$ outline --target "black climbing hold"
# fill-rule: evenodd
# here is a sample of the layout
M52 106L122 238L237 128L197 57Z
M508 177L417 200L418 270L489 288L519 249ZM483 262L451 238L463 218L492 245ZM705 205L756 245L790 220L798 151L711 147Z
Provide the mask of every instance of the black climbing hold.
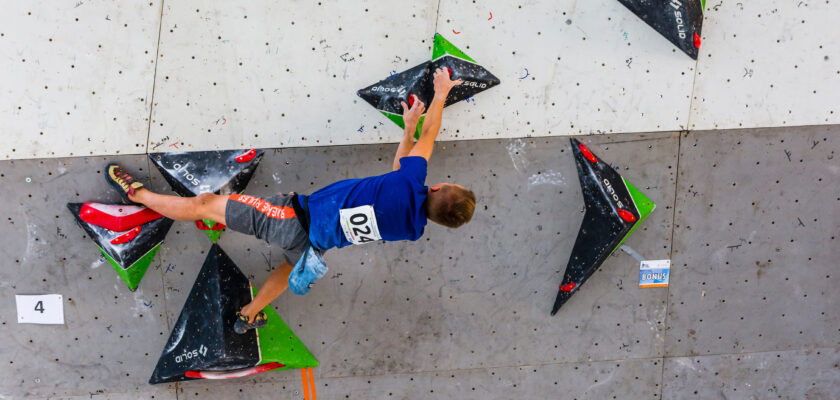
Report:
M150 158L176 193L184 197L192 197L204 193L212 193L224 195L242 192L248 184L264 154L263 150L252 149L248 150L235 150L192 152L154 153L149 154ZM221 235L224 225L215 221L204 219L196 222L196 226L201 230L215 243Z
M120 204L78 203L68 203L67 206L79 224L96 244L105 257L132 291L136 289L174 221L161 216L144 207ZM122 231L109 230L105 227L126 230Z
M150 153L149 157L176 193L184 197L190 197L205 193L212 193L226 195L234 193L240 193L244 190L262 158L263 150L250 149L252 150L237 150L159 153Z
M202 378L209 379L221 379L241 377L272 370L312 367L317 366L317 361L277 314L269 304L263 310L267 317L266 327L250 330L243 334L235 334L234 327L238 311L252 300L255 293L246 277L218 245L213 245L208 254L169 337L149 382L153 384Z
M433 73L437 68L446 68L452 80L463 80L462 84L455 86L450 92L444 105L445 107L465 99L499 84L499 79L440 35L436 33L432 59L402 72L394 74L383 80L358 91L358 95L403 129L404 125L402 117L403 110L400 103L404 101L408 104L413 104L415 100L421 100L427 107L434 96ZM420 135L423 118L421 118L416 131L416 138ZM417 97L411 100L411 94Z
M704 0L665 0L661 1L641 0L618 0L622 4L693 59L697 59L703 19Z
M560 308L622 243L633 231L655 208L655 204L607 164L597 157L584 145L575 139L570 139L580 181L585 207L585 212L582 223L565 271L551 315L555 315Z

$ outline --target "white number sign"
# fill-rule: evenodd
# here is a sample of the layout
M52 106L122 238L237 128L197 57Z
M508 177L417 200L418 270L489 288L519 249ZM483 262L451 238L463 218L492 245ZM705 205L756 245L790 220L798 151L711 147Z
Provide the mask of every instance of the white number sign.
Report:
M356 245L381 240L373 206L367 205L353 208L340 210L340 223L346 239Z
M19 323L50 324L64 324L63 303L63 296L59 294L49 294L47 295L16 295L16 303Z

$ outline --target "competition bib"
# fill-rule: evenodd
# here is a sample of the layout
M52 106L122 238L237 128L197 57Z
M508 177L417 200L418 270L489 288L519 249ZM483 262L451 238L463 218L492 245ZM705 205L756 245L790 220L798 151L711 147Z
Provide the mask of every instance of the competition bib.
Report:
M382 240L379 232L373 207L368 205L358 207L340 210L340 223L346 239L355 245Z

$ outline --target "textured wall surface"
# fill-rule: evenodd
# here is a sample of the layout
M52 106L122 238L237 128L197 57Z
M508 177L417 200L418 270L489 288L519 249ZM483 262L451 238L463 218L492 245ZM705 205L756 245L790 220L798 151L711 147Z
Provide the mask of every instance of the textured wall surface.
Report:
M835 244L839 226L840 132L837 127L796 128L584 136L584 142L659 205L627 244L648 259L673 258L671 288L638 289L638 261L618 251L553 318L548 314L581 220L583 204L567 138L542 138L444 142L436 147L427 182L450 181L467 184L479 195L475 221L456 231L431 224L421 241L365 245L327 252L328 274L306 297L285 294L272 304L322 364L314 370L320 398L550 398L573 399L785 398L830 399L840 397L840 319L835 279L840 278ZM6 206L0 214L0 260L0 336L0 397L5 398L302 398L298 371L268 373L233 381L202 381L156 386L146 383L209 247L211 242L190 223L176 222L137 292L129 292L65 209L66 201L115 201L99 170L109 160L117 160L160 191L169 191L160 175L142 155L0 162L0 181ZM337 179L380 173L389 170L395 145L361 145L268 150L246 192L257 196L289 191L310 192ZM246 235L226 231L219 243L257 285L283 258L282 252ZM17 325L14 294L59 293L65 295L65 326Z
M161 0L133 2L105 1L22 2L9 0L0 2L0 62L0 118L3 122L0 132L0 159L79 156L106 154L136 154L145 153L149 130L148 120L153 89L161 5Z
M840 27L835 23L840 17L840 8L835 1L769 1L749 2L725 0L707 0L703 30L703 44L698 64L691 104L690 129L713 129L782 126L834 124L840 123L840 45L836 39L840 34Z
M66 202L119 200L101 177L105 162L117 160L158 191L171 192L145 152L260 147L268 150L246 192L257 196L292 191L307 193L339 179L388 172L401 131L354 94L357 89L430 58L432 35L438 31L501 78L502 85L449 108L426 183L449 181L466 184L479 195L475 221L456 231L431 224L420 242L373 244L327 252L328 274L305 298L286 294L272 304L322 364L315 370L318 393L322 399L436 398L687 399L726 398L840 399L840 250L840 124L840 105L839 7L831 1L707 1L700 58L694 62L614 0L355 2L76 1L60 3L0 1L0 189L0 236L0 399L302 398L299 371L267 373L245 379L150 386L146 383L211 244L191 223L176 222L137 291L130 292L68 212ZM625 243L647 259L672 259L671 288L638 289L638 261L617 251L555 317L548 316L582 218L583 202L567 139L557 136L591 134L580 139L658 204L656 210ZM282 252L254 238L226 231L219 243L256 285L284 259ZM63 294L66 324L58 326L17 324L15 294Z
M837 124L840 120L840 52L838 47L840 8L830 1L709 1L704 12L703 43L698 62L689 58L615 0L500 1L436 0L411 1L215 2L206 0L130 2L78 0L57 5L50 2L23 3L6 0L0 20L0 118L0 159L131 154L182 149L278 148L340 144L395 143L401 131L355 95L356 90L431 58L431 36L438 31L500 78L502 85L449 108L450 122L441 135L442 140L533 137L589 134Z
M308 146L399 141L401 130L356 96L355 91L388 76L392 70L401 71L431 58L431 39L434 33L436 0L406 2L282 2L264 1L244 2L233 6L210 1L171 2L165 4L159 50L161 54L149 148L226 149L231 148Z

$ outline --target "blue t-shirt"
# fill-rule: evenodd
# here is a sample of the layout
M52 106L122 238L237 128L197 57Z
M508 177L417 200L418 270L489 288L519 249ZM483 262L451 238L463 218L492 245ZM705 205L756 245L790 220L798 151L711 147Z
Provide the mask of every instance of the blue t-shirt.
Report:
M321 250L325 250L335 247L341 248L352 243L346 238L340 222L340 210L364 206L372 206L381 239L386 241L417 240L422 236L428 218L423 205L428 193L425 183L427 172L427 162L425 158L416 156L400 158L400 169L383 175L364 178L338 181L319 190L308 196L308 208L310 220L310 230L309 237L312 245Z

